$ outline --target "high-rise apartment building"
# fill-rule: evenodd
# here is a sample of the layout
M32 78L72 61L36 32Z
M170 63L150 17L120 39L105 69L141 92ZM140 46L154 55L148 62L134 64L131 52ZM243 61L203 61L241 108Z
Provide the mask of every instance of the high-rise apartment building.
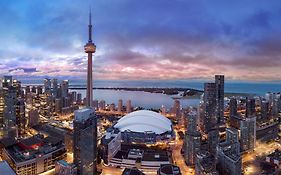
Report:
M19 136L23 136L25 133L25 128L26 130L25 124L26 126L25 108L25 103L24 99L18 99L16 105L16 123L18 130L18 134Z
M248 117L243 120L241 120L240 125L240 143L241 151L249 151L254 149L255 148L256 140L256 117Z
M123 103L122 99L119 99L118 102L118 110L117 108L118 113L121 113L123 108Z
M218 124L224 123L224 75L215 75L216 92L216 115Z
M217 123L216 108L216 99L217 95L216 88L216 84L214 83L205 83L204 86L204 93L203 102L204 100L203 107L204 115L203 119L202 128L205 133L208 133L212 128L216 127Z
M68 96L69 88L69 84L68 80L63 80L61 84L62 97L64 98Z
M220 174L239 175L243 174L242 173L242 165L240 151L240 145L238 139L238 130L237 130L233 128L227 128L226 132L227 138L226 136L226 141L218 144L217 149L217 157L218 163L217 168Z
M230 99L229 104L229 109L230 117L233 117L238 115L237 108L237 99L233 97L233 98Z
M250 117L255 115L256 111L255 99L253 98L246 98L246 117Z
M95 116L94 111L90 108L83 108L85 109L80 109L75 111L74 114L74 118L73 125L74 123L73 142L74 163L77 167L78 173L78 175L93 175L96 171L97 148L97 120Z
M49 93L51 90L51 80L49 78L45 78L44 81L44 86L45 92Z
M59 97L57 96L58 94L58 80L57 79L53 79L52 81L53 95L55 97Z
M126 103L126 112L128 113L132 112L132 109L131 100L128 100Z

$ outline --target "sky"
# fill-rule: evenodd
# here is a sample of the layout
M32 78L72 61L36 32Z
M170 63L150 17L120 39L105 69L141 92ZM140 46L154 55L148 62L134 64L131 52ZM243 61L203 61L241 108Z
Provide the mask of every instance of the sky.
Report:
M103 80L188 80L213 78L214 74L224 74L228 80L265 81L281 81L281 2L277 0L249 0L233 1L217 0L211 1L201 0L60 0L0 0L0 75L12 75L17 77L26 78L58 77L86 79L87 58L83 48L87 40L87 32L89 5L92 10L93 40L97 47L94 59L93 78Z

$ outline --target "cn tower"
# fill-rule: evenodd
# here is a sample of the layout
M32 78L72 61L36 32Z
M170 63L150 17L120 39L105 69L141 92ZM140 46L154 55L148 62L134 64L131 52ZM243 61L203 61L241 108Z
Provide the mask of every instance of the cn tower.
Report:
M87 88L86 99L86 103L87 107L92 107L93 97L93 86L92 69L92 57L96 50L96 46L95 45L92 41L92 32L91 15L91 9L89 13L89 18L88 33L89 37L88 41L84 47L85 53L89 54L88 55L88 59L87 76Z

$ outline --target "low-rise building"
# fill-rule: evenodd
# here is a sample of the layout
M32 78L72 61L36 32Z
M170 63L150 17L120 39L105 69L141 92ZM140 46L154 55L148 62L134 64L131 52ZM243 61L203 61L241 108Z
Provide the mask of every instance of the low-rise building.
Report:
M56 161L64 159L66 155L66 151L65 146L62 140L57 138L52 137L48 137L44 138L41 136L34 136L29 138L22 140L17 143L7 147L3 151L3 159L7 161L11 166L17 175L35 175L55 168L55 163Z
M70 164L63 160L60 160L56 162L55 167L55 175L76 175L77 173L77 169L74 164Z

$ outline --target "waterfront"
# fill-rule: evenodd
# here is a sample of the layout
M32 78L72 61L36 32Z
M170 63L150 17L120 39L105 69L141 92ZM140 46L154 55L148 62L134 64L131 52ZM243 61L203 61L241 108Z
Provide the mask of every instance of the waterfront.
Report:
M117 104L119 99L122 99L125 104L127 100L131 100L133 106L137 106L142 107L147 109L154 108L156 109L159 108L163 105L168 108L172 107L174 101L171 96L163 94L157 93L153 93L138 91L127 91L119 90L121 91L111 90L94 90L94 99L99 100L105 100L107 104L113 103ZM197 106L199 102L199 99L182 99L180 100L182 107L193 106ZM82 97L85 97L86 90L72 90L82 94Z
M137 80L139 81L133 80L97 80L93 82L94 87L101 88L108 88L112 87L119 88L123 87L130 88L139 88L137 87L146 88L153 88L151 87L160 88L191 88L199 90L203 90L205 82L212 82L212 80L202 80L198 81L186 80ZM281 89L281 81L271 82L258 82L230 81L225 81L225 93L248 93L252 94L263 95L267 92L279 92ZM81 79L73 79L69 78L70 87L86 87L86 81ZM17 78L22 82L23 86L28 85L34 85L43 84L42 79L36 79L34 80ZM65 80L61 78L62 79L57 79L60 81Z
M163 105L168 109L172 106L174 101L171 96L163 94L157 93L153 93L138 91L109 90L96 89L94 92L94 99L99 100L105 100L107 104L113 103L117 104L118 100L122 99L124 103L128 100L132 100L132 105L142 107L148 109L155 108L155 109L159 108ZM210 80L200 81L192 81L176 80L172 81L148 80L132 81L96 80L94 83L94 87L100 88L125 87L133 88L134 87L149 88L153 87L170 88L191 88L199 90L203 90L204 82L210 82ZM259 95L263 95L267 92L279 92L281 89L281 83L275 82L225 82L225 91L233 93L247 93ZM199 99L180 99L182 107L193 106L197 106L199 102ZM69 79L70 87L85 87L85 81L78 79ZM23 82L23 86L28 85L34 85L43 84L42 80L20 80ZM84 99L86 90L84 89L74 89L70 91L76 91L82 94L82 96Z

